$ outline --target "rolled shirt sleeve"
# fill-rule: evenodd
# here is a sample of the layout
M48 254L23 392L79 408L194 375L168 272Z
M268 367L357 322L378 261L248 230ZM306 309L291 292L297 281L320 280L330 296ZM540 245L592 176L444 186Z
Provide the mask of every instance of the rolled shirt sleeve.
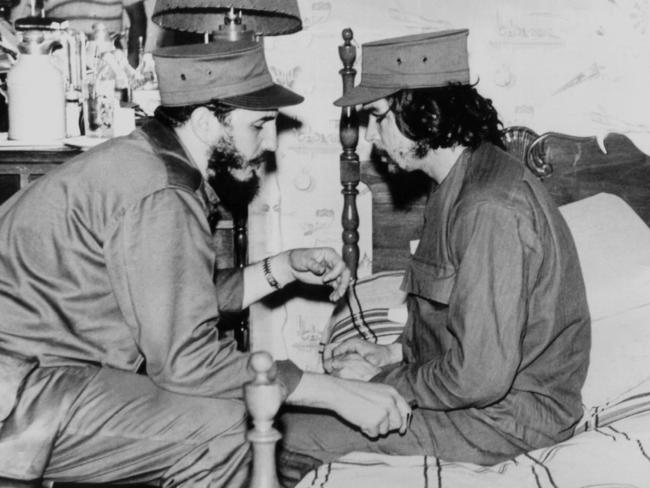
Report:
M216 259L207 222L202 207L193 193L182 189L168 188L151 194L127 209L114 224L110 237L105 244L105 253L108 269L123 314L146 361L148 375L161 387L177 393L213 397L241 397L243 384L252 377L247 365L249 355L237 351L235 342L230 339L219 340L217 326L221 309L241 308L242 278L239 270L222 274L220 278L213 276ZM300 379L301 371L292 362L280 362L278 366L278 378L287 393L292 391ZM232 290L220 292L215 283L220 287L232 286Z
M441 410L487 406L500 400L509 392L521 362L523 336L526 328L528 296L536 276L541 258L535 235L529 224L510 208L484 202L465 211L454 220L449 237L450 252L456 271L446 314L411 317L410 321L420 321L420 327L425 327L438 337L434 343L441 345L427 357L422 354L413 361L395 366L381 373L373 380L392 384L407 400L416 402L420 407ZM441 324L425 323L442 317ZM428 299L420 296L412 298L417 302ZM428 308L417 307L420 311ZM412 352L404 356L413 356Z

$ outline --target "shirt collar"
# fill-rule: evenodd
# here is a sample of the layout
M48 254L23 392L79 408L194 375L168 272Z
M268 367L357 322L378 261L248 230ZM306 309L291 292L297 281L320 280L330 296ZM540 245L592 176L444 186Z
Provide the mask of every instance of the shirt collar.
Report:
M191 181L193 190L204 200L210 212L217 206L220 200L211 185L204 179L195 162L174 130L161 123L157 120L152 118L143 125L142 131L149 140L153 148L160 157L164 160L169 168L177 169L181 167L181 171L186 174ZM173 176L177 171L170 172Z
M211 206L216 207L220 203L220 199L210 183L204 179L201 186L201 191L203 192L204 196Z
M428 206L436 206L445 207L455 200L456 195L462 186L467 165L472 153L471 149L466 148L459 156L456 162L452 167L447 175L444 179L434 190L428 202Z

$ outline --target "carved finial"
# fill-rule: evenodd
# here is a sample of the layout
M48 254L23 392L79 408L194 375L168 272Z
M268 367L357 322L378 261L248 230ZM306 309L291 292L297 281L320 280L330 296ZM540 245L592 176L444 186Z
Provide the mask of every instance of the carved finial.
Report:
M281 387L273 381L275 371L274 362L270 354L264 351L259 351L252 354L249 360L249 365L255 374L254 379L245 385L244 393L247 409L253 420L253 428L248 432L247 437L252 444L254 457L253 464L253 474L249 487L254 488L280 488L275 469L274 451L276 442L282 437L273 426L273 420L282 402L282 394Z
M347 28L342 31L342 37L344 41L343 45L339 46L339 55L344 67L344 71L349 77L353 78L356 73L352 68L353 65L356 58L356 46L352 45L353 34L352 29Z
M254 424L258 432L268 431L271 427L274 417L282 402L282 393L281 388L278 384L274 382L275 371L273 359L269 353L265 351L259 351L252 354L249 361L249 365L255 374L254 379L249 383L245 385L245 398L249 413L252 416Z
M265 351L259 351L252 354L250 360L250 366L255 373L255 377L252 384L270 384L274 378L271 375L274 363L270 354Z

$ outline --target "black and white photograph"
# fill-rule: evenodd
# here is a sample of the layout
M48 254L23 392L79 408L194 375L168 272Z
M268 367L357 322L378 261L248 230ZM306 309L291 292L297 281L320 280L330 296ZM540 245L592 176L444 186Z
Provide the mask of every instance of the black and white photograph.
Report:
M606 488L650 488L650 0L0 0L0 488Z

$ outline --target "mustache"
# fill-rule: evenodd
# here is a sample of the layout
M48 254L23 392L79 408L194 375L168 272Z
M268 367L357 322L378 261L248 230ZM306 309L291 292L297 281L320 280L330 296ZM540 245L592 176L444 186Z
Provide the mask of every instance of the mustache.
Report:
M260 155L248 161L248 165L257 168L265 167L268 162L270 154L267 152L265 152Z

